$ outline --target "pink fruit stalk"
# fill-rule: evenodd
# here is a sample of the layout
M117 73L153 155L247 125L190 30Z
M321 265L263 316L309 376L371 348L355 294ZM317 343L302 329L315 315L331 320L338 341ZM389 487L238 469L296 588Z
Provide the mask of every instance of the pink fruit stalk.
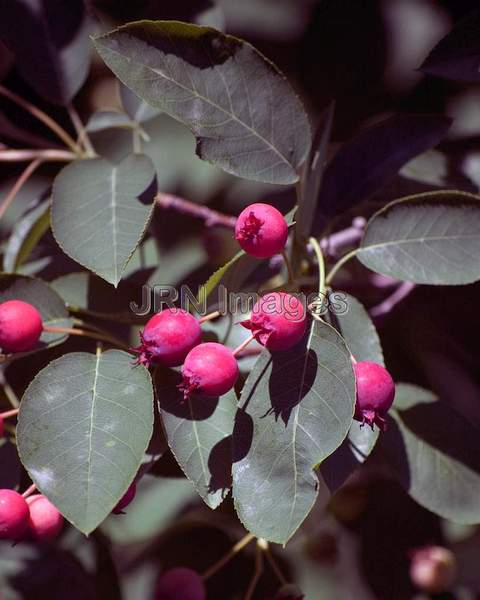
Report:
M279 253L284 249L288 236L288 227L285 218L277 209L270 205L262 203L256 203L250 205L243 210L238 217L235 228L235 237L244 251L253 256L259 258L269 258Z
M287 350L299 342L305 334L307 323L305 307L297 297L283 292L273 292L265 295L257 301L253 308L251 318L240 323L251 331L257 341L271 351Z
M41 335L43 328L42 317L36 308L30 304L19 300L11 300L0 304L0 346L3 352L10 353L28 351L35 347Z
M190 350L201 342L201 331L199 323L192 315L182 309L167 309L158 313L149 320L140 336L141 344L132 350L139 354L137 362L148 367L153 363L169 367L180 366Z
M20 540L24 535L28 527L29 521L29 508L26 501L21 495L14 491L9 489L0 489L0 539L6 539L14 541Z
M357 398L354 418L373 427L375 423L383 432L386 427L386 415L393 403L395 395L395 385L393 379L385 368L379 364L368 361L354 363L354 370L356 378Z
M123 509L127 507L131 503L135 497L136 493L136 484L134 481L129 487L123 496L117 504L112 511L113 514L124 514Z
M237 362L231 350L219 343L209 342L198 345L190 351L185 360L182 370L183 383L179 387L183 391L185 400L194 394L209 397L217 397L226 393L234 386L239 374Z
M155 591L155 600L206 600L206 591L205 586L199 574L191 569L181 567L166 571L159 579Z
M412 551L412 561L410 567L410 577L413 584L421 590L430 594L439 594L448 590L455 581L457 573L457 564L454 554L448 549L438 546L429 546Z
M29 531L34 539L41 541L51 541L59 534L63 526L64 521L63 517L56 507L42 494L34 494L26 498L26 502L29 508Z

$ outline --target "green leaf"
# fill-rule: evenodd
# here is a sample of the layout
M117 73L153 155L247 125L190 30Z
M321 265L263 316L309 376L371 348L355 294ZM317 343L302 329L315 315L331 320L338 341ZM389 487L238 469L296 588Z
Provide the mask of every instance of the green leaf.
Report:
M200 302L204 299L206 300L218 286L227 273L230 268L241 258L247 254L242 250L241 250L231 259L221 267L214 272L203 285L200 290L198 298Z
M29 256L32 250L34 249L38 242L50 227L50 200L46 200L25 215L15 224L10 236L3 258L4 271L9 272L13 272L17 270Z
M149 158L143 155L131 155L117 165L98 159L76 161L63 169L56 178L53 187L52 218L52 230L58 243L66 254L117 287L126 266L143 235L153 212L156 183L154 168Z
M233 491L237 513L247 529L257 536L277 543L286 543L299 527L310 511L319 493L320 482L312 469L335 451L345 438L352 421L355 398L355 383L349 351L342 339L334 329L325 323L314 320L306 337L300 344L287 352L271 354L264 350L245 384L236 418L234 433Z
M94 133L113 128L122 128L131 130L135 128L135 125L127 114L112 110L106 111L98 111L92 114L87 122L86 129L88 133Z
M97 355L80 352L68 354L52 362L38 374L28 387L22 399L17 428L17 443L21 461L38 487L74 526L87 535L105 519L122 496L136 475L152 433L153 417L153 393L149 372L142 366L132 367L132 355L118 350L111 350Z
M471 283L480 279L480 198L472 194L456 191L441 191L421 194L401 199L391 203L374 215L368 223L357 257L367 267L381 274L398 279L421 284L442 285L454 285Z
M411 385L397 384L397 398L396 405L400 410L391 411L387 432L381 436L382 447L388 460L405 490L420 504L440 516L461 524L475 524L480 522L480 507L478 500L480 493L480 461L477 449L479 432L478 426L465 418L429 392Z
M126 86L120 82L119 88L122 104L126 112L132 120L139 124L149 120L158 115L161 111L151 106L142 100Z
M218 398L204 398L194 397L184 401L182 394L177 387L181 380L181 375L173 371L158 370L155 379L155 387L161 415L169 446L183 471L207 505L213 509L219 506L229 492L231 486L232 436L237 403L235 392L232 391Z
M337 298L341 296L342 302L346 307L346 312L340 311L336 312L329 310L326 316L330 324L335 327L344 339L351 353L357 361L370 361L378 363L385 367L382 348L379 337L375 327L371 319L363 305L354 297L344 292L336 291L334 294Z
M69 328L73 326L64 302L56 292L46 283L38 279L21 275L0 273L0 303L10 300L22 300L35 306L41 315L45 325ZM35 349L28 352L16 353L11 357L19 358L41 350L55 346L65 341L68 336L62 333L45 333L41 335L39 343Z
M297 170L305 159L310 143L310 129L303 107L283 75L264 57L248 43L210 28L173 21L138 21L124 26L96 38L94 42L99 54L119 79L145 101L187 125L197 138L197 153L200 158L216 164L230 173L250 179L280 184L291 184L298 180Z
M301 198L296 215L296 232L301 241L309 237L316 209L327 157L327 151L332 129L335 110L335 103L331 102L329 106L324 112L318 125L306 163L306 172L302 189Z

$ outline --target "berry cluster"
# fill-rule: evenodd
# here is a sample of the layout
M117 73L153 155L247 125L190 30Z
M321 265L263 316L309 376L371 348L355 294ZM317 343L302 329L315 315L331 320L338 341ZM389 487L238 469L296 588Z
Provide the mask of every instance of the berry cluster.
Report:
M49 541L55 538L63 527L63 517L51 502L43 494L35 494L25 498L13 490L3 488L0 492L0 539L7 539L17 542L24 539L31 539L39 541Z

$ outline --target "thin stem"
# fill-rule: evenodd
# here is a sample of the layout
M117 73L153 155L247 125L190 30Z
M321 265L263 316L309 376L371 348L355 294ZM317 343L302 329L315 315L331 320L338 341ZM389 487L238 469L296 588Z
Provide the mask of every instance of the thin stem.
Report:
M403 282L396 288L394 292L379 304L373 307L369 311L369 313L372 317L377 318L385 315L391 312L393 308L411 293L416 286L413 282Z
M187 214L194 217L199 218L204 220L207 227L216 226L222 226L231 229L235 229L236 217L227 215L211 209L206 206L200 205L177 196L170 194L158 193L155 198L158 205L163 208L175 210L183 214Z
M0 150L0 162L22 162L36 159L40 159L43 161L62 161L69 162L77 158L77 154L66 150L48 149L44 150L24 149L12 150L7 149L5 150Z
M139 128L139 126L135 126L132 130L133 150L134 154L138 154L142 153L142 142L140 133Z
M199 319L199 323L201 324L208 321L213 320L221 315L220 311L215 311L213 312L208 314L204 316Z
M287 268L288 276L288 283L293 283L295 280L294 274L290 260L285 250L284 251L283 249L282 254L285 264Z
M22 498L26 498L32 494L37 490L37 488L36 484L33 484L25 490L22 494Z
M325 281L326 285L329 285L337 273L343 266L347 262L352 258L355 257L358 251L358 247L345 255L336 263L327 276Z
M128 351L130 350L130 347L122 341L113 336L109 334L97 332L86 331L86 330L52 326L44 325L43 330L50 333L61 333L69 335L74 335L104 341Z
M320 245L316 239L310 236L309 242L313 249L316 255L318 263L319 275L319 291L320 295L324 295L326 285L325 284L325 263L322 251Z
M240 540L218 561L203 573L202 578L205 581L211 577L219 571L233 558L251 542L256 538L253 534L249 533Z
M276 576L282 585L287 585L288 581L282 573L275 559L268 546L264 549L264 553L270 565Z
M92 157L96 155L96 153L86 130L73 104L69 104L67 107L68 112L71 120L77 133L79 143L86 149L87 155Z
M257 543L255 558L255 563L254 572L245 595L245 600L251 600L259 580L262 574L263 570L263 553L261 548Z
M19 411L19 408L17 408L1 413L0 414L0 418L2 419L6 419L17 415Z
M34 116L52 130L73 152L78 153L80 152L80 148L75 141L58 123L37 107L4 87L0 85L0 94L12 101Z
M5 378L2 372L2 385L5 395L10 403L14 409L18 408L20 403L13 389L10 385L5 379Z
M29 164L20 175L0 206L0 219L2 218L6 211L10 206L13 202L17 194L26 182L34 172L42 163L41 159L36 159Z
M252 334L245 340L236 348L232 351L233 356L237 356L243 350L255 339L254 335Z

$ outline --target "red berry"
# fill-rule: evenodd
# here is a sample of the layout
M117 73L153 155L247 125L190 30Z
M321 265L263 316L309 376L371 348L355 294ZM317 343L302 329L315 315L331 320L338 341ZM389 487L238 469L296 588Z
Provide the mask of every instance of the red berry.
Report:
M410 567L410 577L413 584L421 590L430 594L439 594L448 590L454 582L457 574L457 566L454 554L448 549L438 546L432 546L418 549L412 552L412 561Z
M201 342L201 331L199 323L192 315L182 309L167 309L158 313L149 320L140 336L142 344L132 350L139 354L137 362L149 366L154 363L169 367L180 366L191 349Z
M43 325L41 315L35 307L25 302L17 300L11 300L0 304L0 346L4 352L19 352L31 350L37 344L43 329Z
M271 292L259 299L254 306L250 319L240 323L251 331L257 341L271 351L277 351L286 350L299 342L305 334L307 324L305 307L297 297L283 292Z
M220 343L209 342L198 345L190 351L185 360L182 370L183 382L179 387L184 393L185 400L193 394L210 397L218 397L229 391L234 385L238 377L239 372L237 362L231 350Z
M270 205L262 203L256 203L250 205L243 210L238 217L235 228L235 237L244 251L249 254L258 258L269 258L279 253L284 249L288 236L288 227L285 218L277 209Z
M191 569L180 567L165 572L158 580L155 591L155 600L206 600L206 591L205 586L199 574Z
M136 493L136 485L135 480L129 487L123 496L117 504L112 511L113 514L124 514L123 509L127 507L131 503L135 497Z
M379 364L368 361L354 363L354 370L356 378L357 398L354 418L373 427L374 423L382 430L385 430L386 426L385 416L393 403L395 395L395 385L393 379L385 368Z
M21 539L28 528L29 518L29 509L25 500L21 495L14 491L9 489L2 489L0 492L0 539L7 539L17 541Z
M55 538L60 532L63 526L64 519L62 515L52 503L42 494L35 494L26 498L30 513L29 526L30 532L36 540L43 541L49 541Z

